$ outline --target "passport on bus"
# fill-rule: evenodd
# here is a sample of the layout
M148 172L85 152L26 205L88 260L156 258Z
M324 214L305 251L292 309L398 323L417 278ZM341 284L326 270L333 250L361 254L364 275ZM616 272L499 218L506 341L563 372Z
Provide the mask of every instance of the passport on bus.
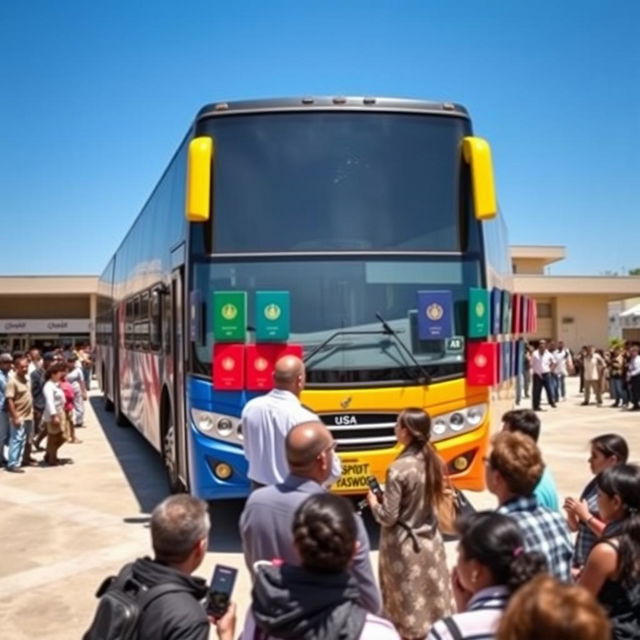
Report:
M238 391L244 389L245 375L244 376L245 363L244 344L234 343L216 343L213 348L212 367L212 373L213 385L216 390Z

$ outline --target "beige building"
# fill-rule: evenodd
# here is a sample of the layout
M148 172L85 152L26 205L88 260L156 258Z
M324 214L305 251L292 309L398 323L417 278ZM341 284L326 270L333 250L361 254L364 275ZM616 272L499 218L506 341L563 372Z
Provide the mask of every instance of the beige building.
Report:
M564 246L511 246L515 291L535 298L538 303L538 330L532 339L544 337L563 340L573 350L584 344L606 346L610 331L611 311L608 306L613 302L618 305L614 315L619 316L619 333L627 339L640 341L640 277L595 276L557 276L545 274L545 269L566 257ZM95 344L95 329L97 286L98 278L94 276L0 276L0 347L12 350L24 350L31 346L45 348L50 344L73 343L89 340Z
M95 328L97 286L98 278L94 276L1 276L0 281L0 346L11 351L23 351L32 346L36 346L44 349L53 344L74 344L78 342L95 341Z
M511 246L511 256L514 274L514 287L516 292L528 295L536 299L538 307L538 330L531 338L549 338L563 340L570 348L575 349L583 345L593 344L599 347L606 347L610 333L610 303L616 301L624 310L628 305L627 301L640 296L640 276L558 276L545 274L545 268L567 257L564 246ZM623 331L623 338L633 340L640 340L640 323L638 333Z

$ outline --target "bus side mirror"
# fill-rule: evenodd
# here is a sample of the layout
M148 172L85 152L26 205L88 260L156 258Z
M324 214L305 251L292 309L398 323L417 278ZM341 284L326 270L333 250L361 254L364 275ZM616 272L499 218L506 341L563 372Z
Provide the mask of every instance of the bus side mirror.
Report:
M470 136L463 138L463 157L470 167L475 216L479 220L488 220L494 218L497 212L497 206L491 150L488 142L482 138Z
M212 162L214 150L213 138L206 136L193 138L189 143L187 164L185 214L187 221L192 222L207 222L210 218L211 198L211 184Z

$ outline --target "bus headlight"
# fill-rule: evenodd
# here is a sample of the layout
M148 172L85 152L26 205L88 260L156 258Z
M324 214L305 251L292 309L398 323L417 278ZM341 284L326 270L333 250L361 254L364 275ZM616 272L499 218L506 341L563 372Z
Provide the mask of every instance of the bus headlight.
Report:
M432 428L432 432L434 436L441 436L446 432L447 428L447 422L443 418L439 417L434 420Z
M209 437L229 442L235 444L242 444L242 435L240 429L240 419L230 416L192 408L191 415L193 423L198 430Z
M480 404L461 409L445 414L437 415L432 417L432 440L435 442L447 439L476 429L482 424L486 417L488 408L486 404Z

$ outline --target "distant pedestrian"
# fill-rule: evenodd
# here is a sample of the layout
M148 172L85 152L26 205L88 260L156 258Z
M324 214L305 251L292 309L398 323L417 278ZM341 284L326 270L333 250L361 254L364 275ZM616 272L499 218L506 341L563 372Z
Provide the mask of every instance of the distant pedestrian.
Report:
M33 370L30 375L31 390L34 410L34 430L33 445L36 450L42 450L40 446L43 439L46 438L46 427L43 418L46 402L44 394L45 377L46 371L53 361L53 357L51 353L45 353L42 358L40 365Z
M502 432L493 437L491 453L486 460L486 479L488 490L498 498L499 506L497 511L514 519L522 531L526 551L538 551L545 556L550 572L559 579L569 582L571 574L572 545L567 524L559 513L539 505L534 493L542 475L543 465L540 451L532 439L521 433Z
M84 405L87 398L87 390L84 379L82 367L76 354L72 352L67 355L68 372L66 375L66 379L71 385L74 393L73 402L72 420L74 428L74 442L80 442L75 435L75 429L80 428L84 426L84 416L85 410Z
M255 487L280 484L289 473L286 457L285 440L287 433L297 424L319 420L316 415L302 406L299 397L305 385L305 366L299 358L289 355L281 358L276 362L274 374L275 389L266 394L250 400L243 409L241 418L244 441L244 453L248 463L247 475Z
M45 407L43 418L47 429L47 445L44 460L47 465L54 466L66 462L58 457L58 451L65 441L64 429L65 419L65 395L59 384L67 369L65 362L54 362L45 373L46 382L44 387Z
M572 497L567 497L564 504L570 529L577 532L573 559L574 573L579 573L582 569L593 546L605 530L606 524L598 508L597 493L597 477L602 471L618 464L627 462L629 451L628 445L624 438L616 434L603 434L592 439L590 443L591 449L589 460L590 469L594 477L584 488L578 501Z
M626 407L629 400L626 387L625 370L625 359L623 351L619 346L613 349L608 365L609 367L609 377L611 384L611 388L612 396L614 401L611 407Z
M566 378L573 369L573 363L570 351L565 345L563 341L559 341L555 349L552 353L555 360L554 375L556 379L556 395L555 399L557 403L561 399L566 401Z
M5 409L5 397L6 389L12 369L13 361L11 354L3 352L0 356L0 460L3 466L6 464L7 460L5 453L5 448L9 443L10 428L9 423L9 416Z
M27 375L29 361L27 357L21 356L14 363L14 374L7 383L5 394L5 403L9 416L10 428L9 453L6 471L17 473L23 473L22 466L26 443L30 440L33 429L33 407L30 386L30 381ZM36 462L28 457L28 462Z
M551 379L555 365L555 361L553 356L547 349L547 345L545 340L540 340L537 349L531 354L531 367L533 374L532 407L534 411L542 411L540 403L542 390L544 388L548 402L551 407L556 407Z
M590 402L591 392L595 392L597 406L602 406L602 376L606 365L603 357L597 353L594 346L590 345L587 349L587 354L583 357L584 381L584 400L582 405L587 406Z
M631 400L631 411L640 411L640 349L635 345L630 348L629 355L629 361L627 374Z

